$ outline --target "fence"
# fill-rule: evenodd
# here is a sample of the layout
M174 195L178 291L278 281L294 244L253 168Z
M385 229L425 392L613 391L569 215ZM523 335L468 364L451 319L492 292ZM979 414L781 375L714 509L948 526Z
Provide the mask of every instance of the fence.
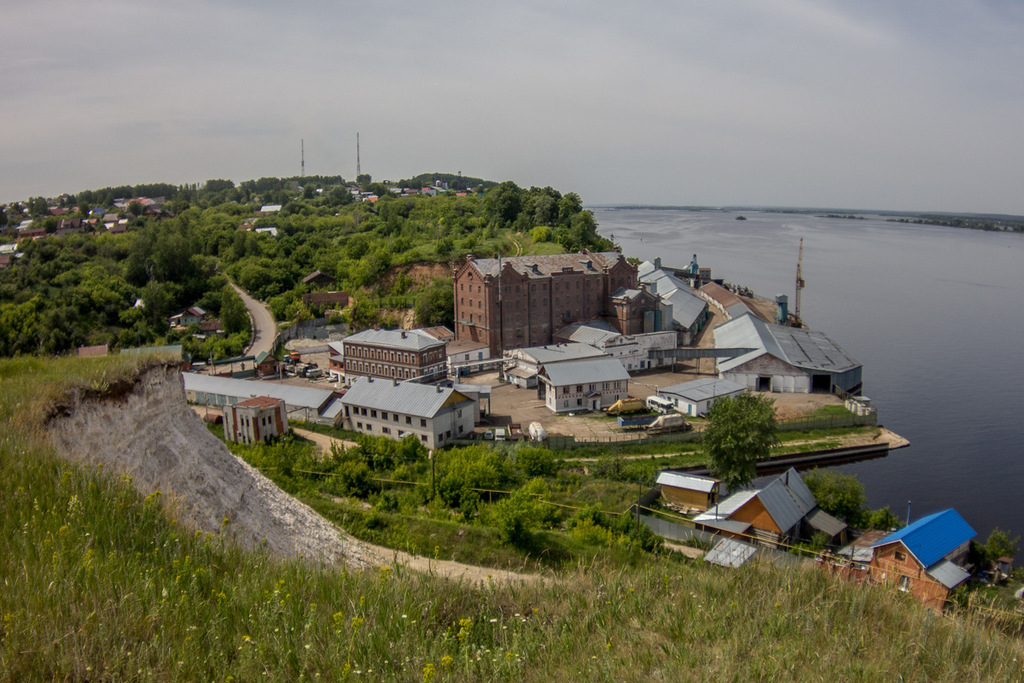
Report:
M853 413L832 415L819 417L791 418L776 421L778 431L800 431L870 425L877 425L877 412L866 415L858 415Z
M553 450L569 450L582 447L613 444L618 445L633 445L657 443L682 443L697 440L701 437L697 431L681 432L661 434L648 434L641 432L634 434L618 434L584 440L580 440L573 436L549 435L546 440L546 445Z

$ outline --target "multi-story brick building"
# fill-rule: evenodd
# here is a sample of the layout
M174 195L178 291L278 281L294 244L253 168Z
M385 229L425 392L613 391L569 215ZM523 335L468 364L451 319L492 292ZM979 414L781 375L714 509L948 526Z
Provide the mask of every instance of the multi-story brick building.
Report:
M223 405L225 438L238 443L249 444L268 441L287 432L288 424L286 405L283 399L266 396L257 396L237 403Z
M555 331L573 322L603 319L620 326L613 296L621 290L636 289L638 271L618 252L596 252L584 251L580 253L480 259L469 258L456 272L454 284L455 308L455 333L457 341L467 340L486 343L493 357L505 349L551 344ZM631 314L634 306L619 306L623 314Z
M343 374L346 382L350 383L357 377L375 377L392 379L432 381L446 376L447 370L446 342L420 330L366 330L345 338L341 343L343 351L338 358L332 357L332 374Z

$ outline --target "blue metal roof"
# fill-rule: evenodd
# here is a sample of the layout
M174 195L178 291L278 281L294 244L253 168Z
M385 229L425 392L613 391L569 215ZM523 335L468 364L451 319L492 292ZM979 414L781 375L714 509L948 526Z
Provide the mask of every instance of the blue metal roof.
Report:
M872 547L875 548L899 541L912 553L925 568L930 567L963 544L975 537L976 533L954 509L951 508L922 518L910 525L884 538Z

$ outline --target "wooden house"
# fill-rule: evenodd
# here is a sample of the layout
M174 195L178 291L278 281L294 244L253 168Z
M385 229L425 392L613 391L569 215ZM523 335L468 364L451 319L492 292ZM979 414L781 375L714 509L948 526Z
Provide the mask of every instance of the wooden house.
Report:
M659 473L656 483L660 489L662 498L669 503L688 510L704 511L715 504L718 500L719 490L719 481L713 478L665 470Z
M904 528L887 536L872 546L873 555L869 564L871 582L894 584L901 590L912 593L926 606L938 610L942 609L952 589L968 578L969 573L960 565L966 558L970 542L977 534L953 508L923 518Z

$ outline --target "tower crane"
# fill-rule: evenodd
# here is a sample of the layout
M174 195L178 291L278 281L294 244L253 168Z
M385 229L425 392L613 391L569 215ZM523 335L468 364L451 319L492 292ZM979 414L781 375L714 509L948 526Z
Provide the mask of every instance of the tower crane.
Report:
M805 285L805 281L802 276L803 239L801 236L799 249L795 283L794 320L793 325L797 327L802 327L801 308L801 292Z

